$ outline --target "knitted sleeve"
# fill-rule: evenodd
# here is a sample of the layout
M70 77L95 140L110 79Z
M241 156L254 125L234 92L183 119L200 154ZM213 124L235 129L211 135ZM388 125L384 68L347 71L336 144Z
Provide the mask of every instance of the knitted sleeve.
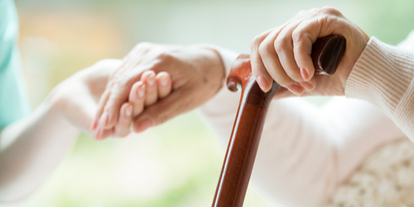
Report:
M321 206L332 194L338 185L348 177L373 150L385 143L404 138L404 134L395 125L392 120L387 117L373 105L361 100L340 98L335 98L319 108L301 98L288 98L271 102L267 115L251 179L251 184L270 200L278 204L282 203L288 206ZM223 85L222 89L209 101L198 109L206 122L213 130L223 145L227 146L240 99L240 93L232 93ZM238 57L237 53L215 46L214 48L219 53L228 74L231 64Z
M369 102L375 105L384 113L393 120L400 129L414 142L414 84L413 80L414 74L414 52L403 47L394 47L381 42L373 36L354 67L347 81L345 92L347 97L361 99Z

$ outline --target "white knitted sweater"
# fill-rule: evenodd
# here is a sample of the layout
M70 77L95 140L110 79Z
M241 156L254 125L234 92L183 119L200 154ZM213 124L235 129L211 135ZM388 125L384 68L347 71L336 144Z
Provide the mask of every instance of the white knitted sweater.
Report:
M333 196L329 200L329 204L325 207L382 207L410 207L414 206L414 144L407 139L401 141L387 144L380 148L367 158L356 171L342 184L338 188Z
M251 184L277 203L282 203L286 206L345 206L399 206L394 204L414 205L411 197L414 184L413 153L413 144L407 138L414 140L414 53L401 48L414 48L414 35L411 35L399 48L387 45L374 38L371 39L351 73L346 86L346 95L348 99L336 98L319 108L300 98L291 98L273 101L269 109L251 180ZM201 114L216 133L223 145L227 145L239 102L239 94L230 92L224 87L217 95L200 109ZM238 54L224 49L215 47L221 55L227 72Z
M399 48L390 46L380 42L373 37L364 52L356 64L347 82L346 96L366 100L380 108L382 112L394 120L394 121L411 140L414 141L414 55L410 50L414 50L414 33L412 33L406 41L401 44ZM371 207L382 206L393 207L414 206L414 144L406 139L399 142L385 144L368 157L355 172L351 174L350 178L340 185L327 206L364 206Z

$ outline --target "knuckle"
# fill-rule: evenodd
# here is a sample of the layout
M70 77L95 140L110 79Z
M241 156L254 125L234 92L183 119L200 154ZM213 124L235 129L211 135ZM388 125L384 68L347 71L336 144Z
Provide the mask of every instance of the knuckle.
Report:
M288 46L288 42L291 42L286 39L288 38L278 38L274 43L274 47L276 52L278 53L282 53L287 47Z
M294 30L292 33L292 39L293 43L297 43L301 41L306 35L307 34L303 31L299 30Z
M269 45L267 44L260 44L258 50L259 54L262 56L268 55L270 52Z
M162 52L157 55L157 59L161 61L162 62L168 62L174 58L172 54L171 53L167 51L164 51Z
M296 29L292 31L292 40L295 41L299 40L302 36L302 31L298 29Z
M321 7L320 12L326 14L335 15L337 16L342 15L338 10L334 8L329 6L326 6L322 8Z
M250 44L250 49L253 50L259 47L260 43L261 43L261 39L262 39L260 35L259 35L255 37L254 37Z
M307 59L308 56L309 58L309 56L306 51L308 50L304 49L303 45L301 44L302 45L297 45L295 46L293 51L294 57L295 62L299 65L297 66L304 66L299 64L304 62L303 61Z
M274 78L276 79L275 80L279 85L284 86L290 85L293 81L289 78L285 76L278 76Z
M174 54L168 51L162 51L155 56L155 61L152 61L151 66L151 70L155 71L153 72L161 71L165 70L165 68L172 64L175 61L177 61L177 59L174 55Z
M300 74L298 69L293 69L295 70L289 70L289 71L288 75L291 76L289 77L295 81L300 82L298 81L302 81L302 78Z
M156 61L152 63L150 70L155 72L156 74L156 71L160 71L164 70L164 69L168 64L168 62L167 61L163 61L159 60L160 61Z

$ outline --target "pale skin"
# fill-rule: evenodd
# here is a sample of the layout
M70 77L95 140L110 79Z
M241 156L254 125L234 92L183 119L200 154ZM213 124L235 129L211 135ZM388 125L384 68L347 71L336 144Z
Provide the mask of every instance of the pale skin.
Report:
M135 89L140 87L138 81L145 78L146 71L153 71L156 73L165 72L170 75L171 89L171 94L157 101L153 99L154 104L143 111L135 119L133 123L133 130L136 132L141 132L153 126L161 124L180 114L184 113L196 108L206 102L218 92L224 81L224 67L219 54L214 49L196 46L188 47L143 43L139 44L127 55L122 64L112 76L100 101L98 113L91 125L95 132L103 131L103 134L95 133L95 139L104 139L105 132L114 128L117 124L119 114L119 110L123 104L132 102L131 95ZM163 84L161 78L158 84Z
M161 45L143 43L136 46L124 60L110 60L102 61L74 75L57 86L43 103L30 115L8 126L0 132L0 201L13 201L29 193L43 181L61 161L77 136L79 130L91 133L98 139L103 139L109 136L123 137L130 133L130 124L135 132L140 132L171 119L178 115L196 108L211 99L221 89L225 77L224 66L220 56L215 49L204 47L188 47ZM261 88L267 92L273 79L284 87L276 94L276 98L298 95L344 95L345 84L353 66L364 49L369 39L363 31L347 19L338 11L331 8L324 8L301 12L284 25L267 31L256 37L251 43L251 53L253 73ZM347 39L347 48L336 74L332 76L314 76L314 69L310 61L311 46L316 38L338 33Z
M94 131L94 137L99 140L103 139L111 135L111 132L114 132L117 136L121 137L125 137L131 132L130 129L132 118L137 116L144 111L145 107L151 106L154 103L168 95L171 91L171 79L168 73L162 72L155 74L155 72L148 70L143 73L140 80L132 85L131 90L128 96L128 102L122 104L119 113L120 114L118 120L116 124L113 128L107 129L98 128L98 123L95 121L91 124L90 129Z
M283 25L267 31L255 37L251 44L251 57L253 74L262 90L266 92L271 88L271 84L273 80L284 87L276 94L276 98L280 98L297 95L334 95L343 96L345 88L346 81L354 65L369 41L369 37L357 26L344 17L338 10L329 7L325 7L321 9L315 9L300 12L293 18ZM343 58L339 65L336 73L331 76L315 76L315 70L310 56L312 45L317 38L327 36L333 34L338 34L344 36L346 40L346 50Z
M262 90L266 92L270 89L273 80L282 85L275 97L276 99L293 96L318 95L344 95L346 81L354 65L366 46L370 38L357 26L348 20L337 10L327 7L300 12L293 18L283 25L266 31L254 38L251 44L251 57L253 74ZM120 106L125 103L132 84L145 70L164 71L170 74L172 79L172 92L170 96L165 98L168 104L162 102L155 104L135 119L133 127L136 132L140 132L163 122L203 104L213 96L223 84L224 65L220 64L220 58L216 51L210 54L194 53L191 59L181 55L181 59L172 55L170 46L147 45L137 53L141 54L149 51L149 54L167 54L168 60L161 58L151 58L157 63L144 67L139 60L135 65L127 60L123 61L126 66L119 69L109 82L105 92L106 96L101 98L95 122L100 122L98 128L111 129L116 123ZM338 34L344 36L346 40L346 50L335 74L331 76L314 76L315 71L310 56L312 45L317 38L327 36L333 34ZM197 80L202 80L201 73L209 80L220 80L209 82L214 84L207 88L202 84L178 84L184 82L188 82L189 76ZM197 65L185 64L181 61L198 61ZM186 104L187 99L192 99L194 104ZM202 99L198 97L200 93L207 94ZM199 70L200 74L192 74L193 70ZM195 50L203 50L205 48L195 48ZM167 60L170 64L163 65ZM182 65L187 67L172 67Z
M7 126L0 131L0 202L13 202L21 199L28 195L46 179L63 159L71 148L80 131L92 134L89 125L94 117L99 99L104 91L108 78L121 64L121 60L103 60L77 73L64 81L54 88L45 101L29 115ZM157 100L169 95L171 83L167 73L160 73L156 75L152 72L147 72L140 81L135 84L131 93L146 87L148 80L152 76L156 77L154 81L160 84L154 84L149 87L153 91L144 92L138 97L137 93L130 95L131 102L123 104L119 112L120 116L116 125L110 130L104 132L103 136L123 137L129 134L133 114L140 114L144 107L150 106ZM138 109L134 111L134 107Z

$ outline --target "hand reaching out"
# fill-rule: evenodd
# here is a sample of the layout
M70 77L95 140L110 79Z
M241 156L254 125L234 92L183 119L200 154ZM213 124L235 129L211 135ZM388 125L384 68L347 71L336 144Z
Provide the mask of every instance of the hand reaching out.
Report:
M94 116L94 113L97 109L98 101L105 89L109 75L121 64L121 60L103 60L91 66L78 72L64 81L54 88L50 94L48 99L50 99L59 115L61 117L74 126L83 131L88 133L92 133L89 126ZM116 129L105 131L104 136L124 136L123 132L130 130L130 124L132 120L131 116L123 116L120 122L122 124L117 125ZM125 115L129 105L122 107Z
M96 134L102 137L120 123L122 118L122 110L126 110L128 102L133 104L133 130L138 133L148 128L162 123L180 114L196 108L214 96L221 87L224 79L224 67L218 52L211 48L195 47L187 47L141 43L136 46L124 59L121 65L110 77L104 93L99 102L96 116L92 124ZM263 91L268 91L273 80L283 86L276 95L276 99L296 95L343 95L346 81L355 63L367 44L369 37L358 27L347 19L337 10L330 8L324 8L301 12L288 22L280 27L265 32L254 39L251 45L251 57L253 74ZM335 74L331 76L314 76L314 69L310 55L313 43L319 38L331 34L338 34L344 36L346 40L346 50ZM149 93L153 79L155 75L164 71L171 75L171 94L159 100L161 93ZM144 86L146 94L145 99L135 96ZM144 72L153 70L154 74ZM130 91L138 91L131 95Z
M152 126L158 125L178 115L191 110L201 105L207 101L217 93L221 87L224 81L224 66L220 56L217 51L209 48L198 46L188 47L142 43L136 46L126 57L122 62L121 66L112 74L103 95L100 100L96 116L91 125L95 131L102 131L98 137L102 138L119 123L119 116L122 116L122 106L130 102L134 102L134 116L138 115L133 122L133 130L136 132L141 132ZM139 97L139 92L144 91L143 87L145 87L146 97L144 102ZM150 85L155 77L156 81L157 90L153 89ZM169 73L170 78L166 77ZM145 107L144 111L141 110Z
M327 7L320 9L314 9L307 11L302 11L282 26L267 31L257 36L251 43L251 57L253 74L262 90L267 91L270 89L272 81L274 80L283 87L276 93L276 98L279 98L296 95L344 95L345 85L347 79L354 65L367 44L369 37L358 27L347 19L338 11L332 8ZM313 44L317 38L327 36L333 34L338 34L344 36L346 40L346 50L343 58L339 65L336 73L331 76L314 76L315 70L310 56Z

